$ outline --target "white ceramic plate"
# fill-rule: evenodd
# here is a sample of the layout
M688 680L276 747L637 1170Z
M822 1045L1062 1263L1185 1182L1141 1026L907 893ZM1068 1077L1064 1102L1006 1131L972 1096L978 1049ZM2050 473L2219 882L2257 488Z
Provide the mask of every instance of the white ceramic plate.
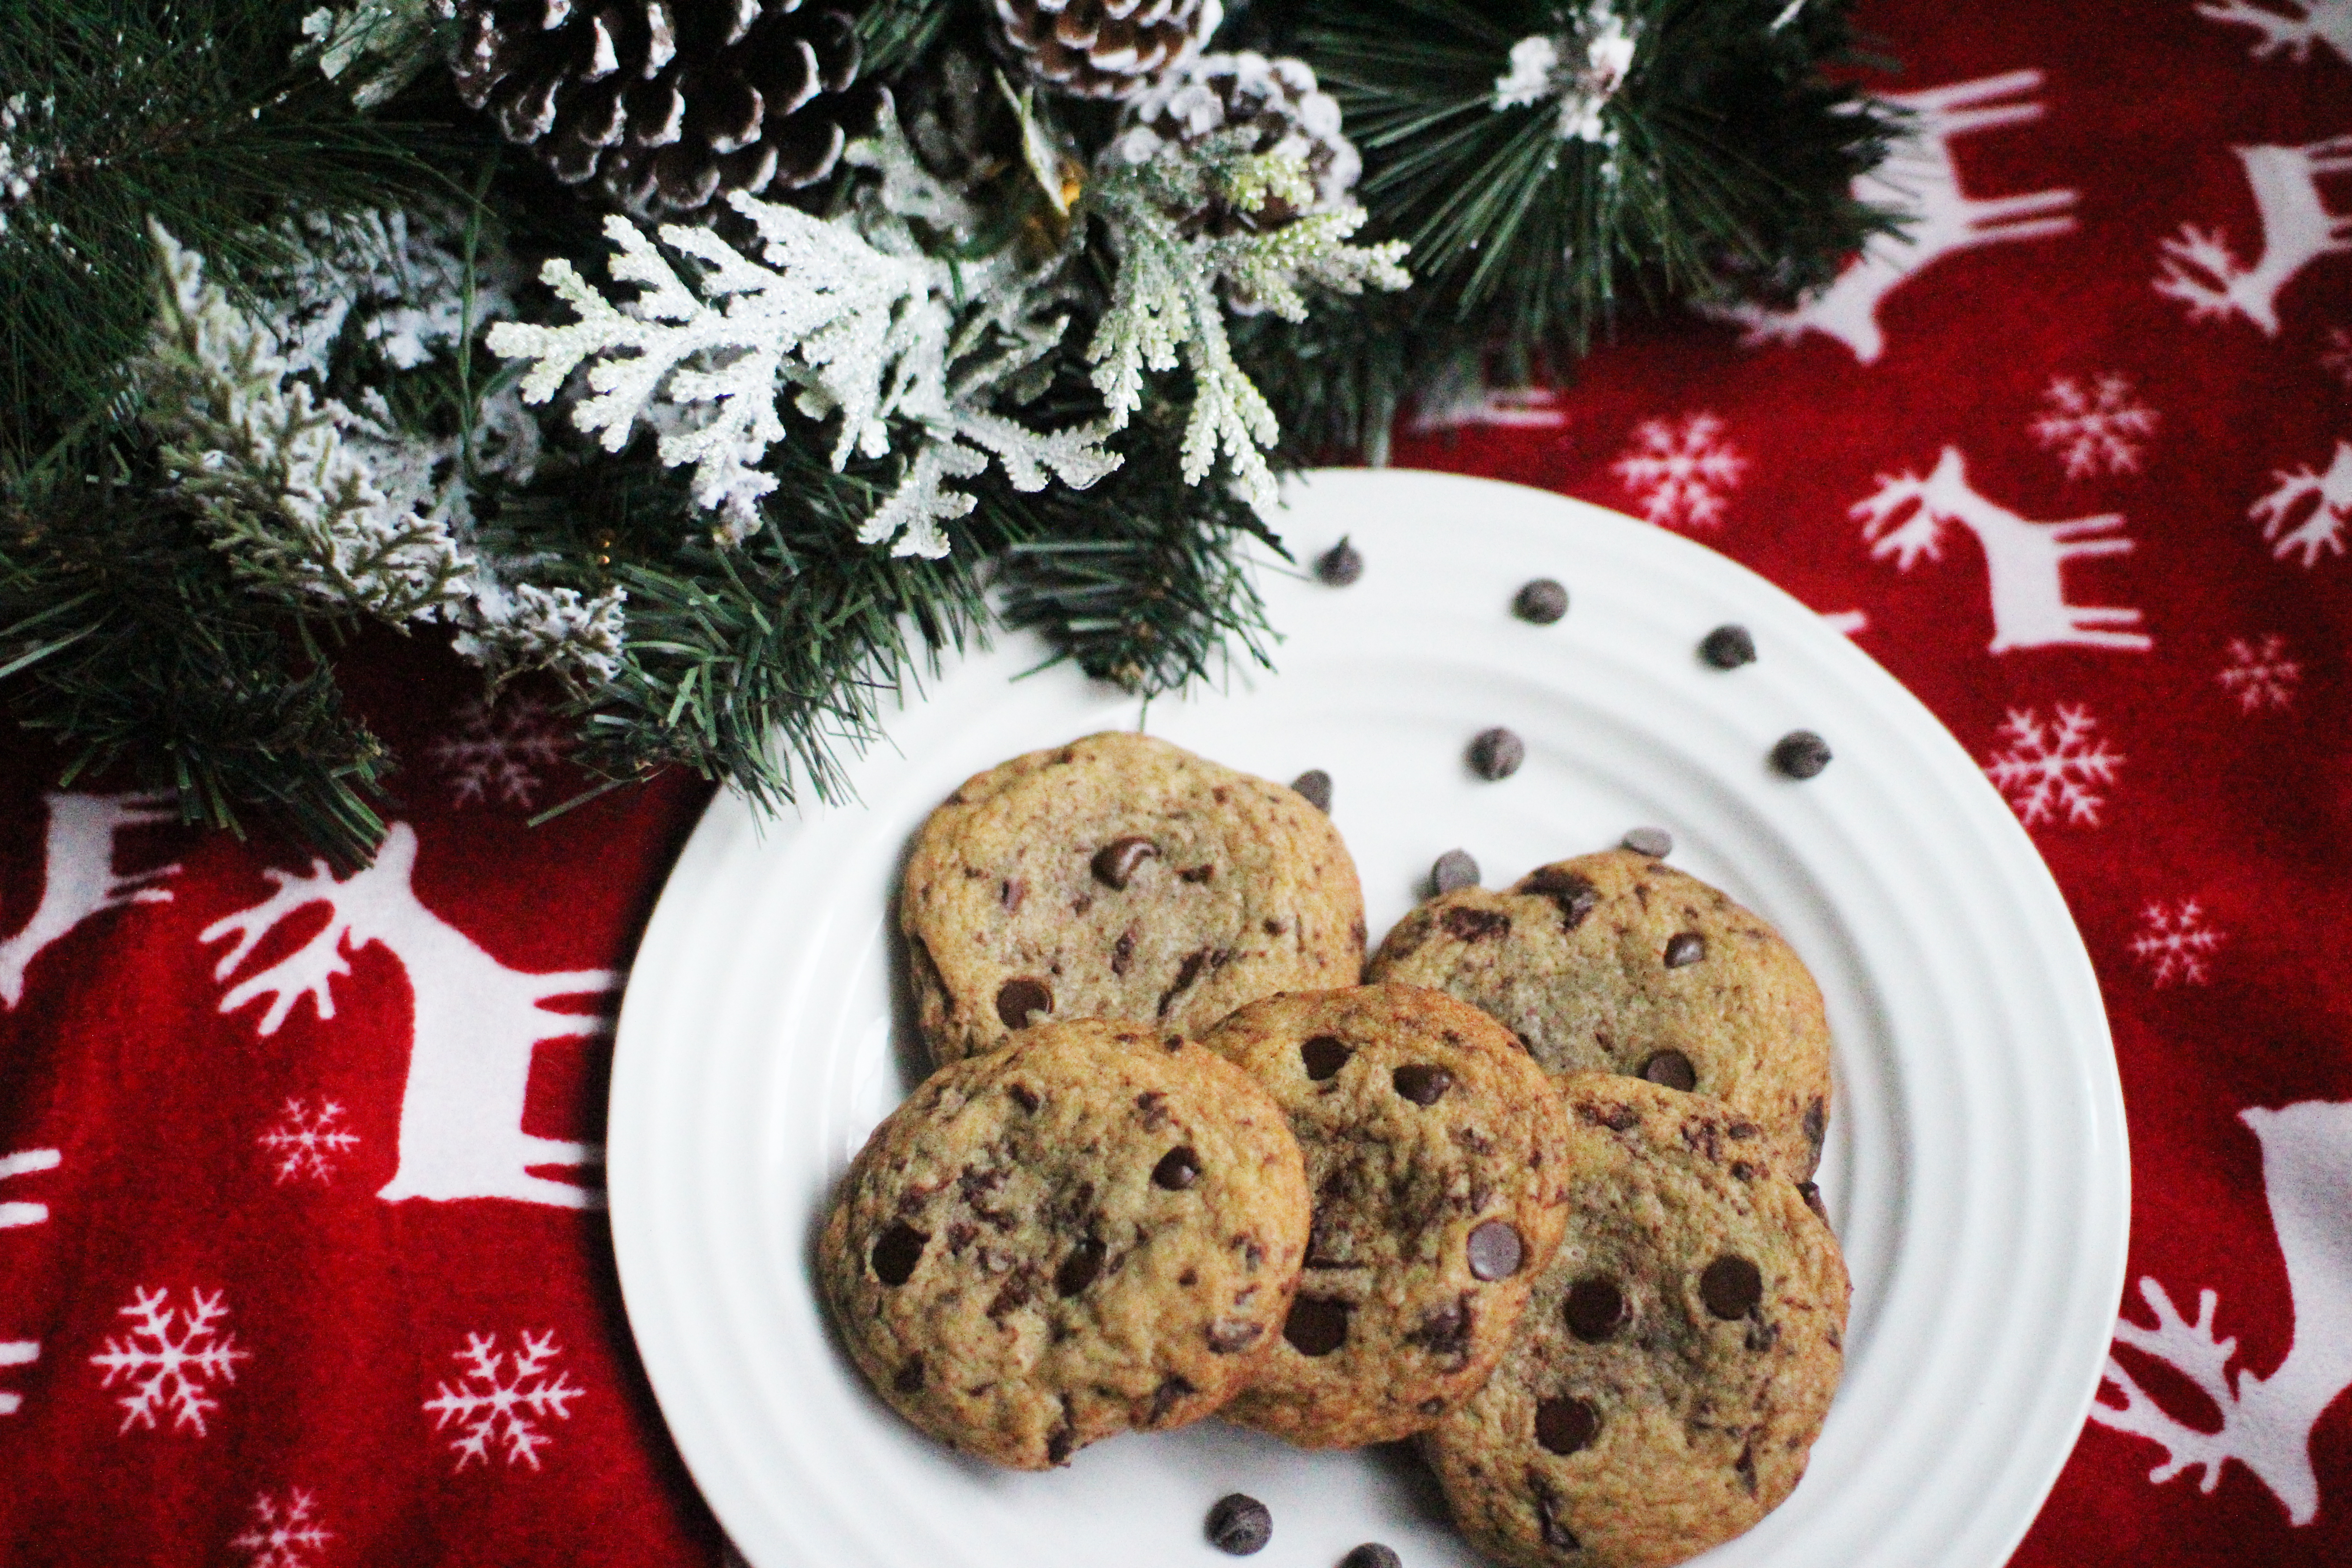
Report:
M919 1072L920 1050L895 998L889 914L900 858L923 816L969 774L1015 753L1136 723L1222 762L1280 781L1320 766L1336 779L1335 817L1360 865L1374 942L1409 906L1435 856L1466 846L1494 885L1647 824L1673 831L1675 860L1776 921L1821 979L1836 1042L1836 1098L1822 1184L1855 1283L1844 1380L1803 1482L1785 1506L1706 1563L1992 1568L2021 1537L2074 1441L2094 1391L2123 1280L2129 1169L2117 1074L2094 976L2062 899L2027 837L1965 752L1892 678L1796 601L1731 562L1668 532L1547 492L1429 473L1327 471L1298 488L1278 526L1302 560L1352 534L1368 569L1344 591L1286 572L1262 574L1281 668L1214 695L1139 705L1064 668L1015 680L1042 653L1024 638L951 667L852 773L860 804L764 823L737 796L715 798L672 874L637 958L620 1022L609 1139L611 1210L628 1312L666 1417L716 1514L755 1568L1067 1568L1225 1563L1202 1538L1205 1509L1234 1489L1269 1503L1276 1534L1253 1568L1328 1568L1358 1542L1385 1540L1414 1568L1477 1563L1402 1450L1309 1454L1220 1423L1102 1443L1044 1476L997 1471L924 1439L868 1393L828 1331L809 1261L829 1187ZM1527 764L1507 782L1479 782L1463 763L1472 735L1500 723L1526 737ZM1768 767L1773 742L1801 726L1829 738L1833 765L1801 784ZM1694 656L1706 630L1735 620L1753 629L1761 660L1727 674ZM1572 610L1550 628L1509 615L1517 588L1539 575L1569 585Z

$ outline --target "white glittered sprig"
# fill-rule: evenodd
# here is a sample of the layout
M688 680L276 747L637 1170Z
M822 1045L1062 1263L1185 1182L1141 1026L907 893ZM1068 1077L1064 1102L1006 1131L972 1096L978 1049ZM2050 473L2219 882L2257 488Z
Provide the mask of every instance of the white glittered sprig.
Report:
M1557 100L1559 138L1613 146L1618 136L1602 113L1629 74L1636 50L1635 32L1606 0L1597 0L1575 18L1574 32L1564 36L1535 35L1520 39L1509 52L1507 70L1496 80L1491 108L1500 111Z

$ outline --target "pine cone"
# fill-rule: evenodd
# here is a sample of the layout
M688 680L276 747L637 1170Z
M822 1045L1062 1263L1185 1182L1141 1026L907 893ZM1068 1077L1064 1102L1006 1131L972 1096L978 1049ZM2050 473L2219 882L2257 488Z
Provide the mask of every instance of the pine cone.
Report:
M856 81L861 49L848 14L795 0L467 0L465 41L454 68L457 88L468 106L489 110L509 140L530 147L566 184L592 184L614 204L642 217L695 218L726 193L795 189L830 175L847 139L869 130L885 94L878 86Z
M1128 127L1114 145L1117 155L1137 164L1147 162L1169 146L1192 147L1222 132L1250 131L1247 151L1255 153L1280 152L1302 159L1316 195L1303 208L1276 195L1247 213L1214 202L1198 215L1186 215L1189 226L1218 235L1277 228L1309 214L1331 209L1345 202L1361 170L1360 154L1343 134L1338 101L1318 89L1312 69L1302 61L1286 57L1272 59L1249 51L1198 57L1166 74L1128 109Z
M1029 74L1062 91L1087 98L1125 100L1141 92L1156 75L1196 51L1223 20L1222 0L995 0L996 10L1007 39Z

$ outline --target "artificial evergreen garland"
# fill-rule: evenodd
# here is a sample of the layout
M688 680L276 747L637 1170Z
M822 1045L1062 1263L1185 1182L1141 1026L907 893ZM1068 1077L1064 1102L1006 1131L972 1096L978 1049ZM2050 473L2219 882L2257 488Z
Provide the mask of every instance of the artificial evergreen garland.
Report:
M1841 74L1855 61L1841 0L359 0L306 10L272 0L5 0L0 6L0 678L17 720L64 742L74 772L123 762L220 826L264 806L346 861L371 852L393 756L341 703L333 661L364 623L446 637L494 684L533 671L567 692L582 764L614 784L680 763L773 803L836 790L842 756L874 734L880 694L996 621L1035 627L1090 673L1149 695L1270 651L1241 542L1280 543L1259 512L1280 470L1313 455L1380 451L1401 406L1570 363L1623 302L1788 293L1818 282L1882 220L1847 195L1893 127Z

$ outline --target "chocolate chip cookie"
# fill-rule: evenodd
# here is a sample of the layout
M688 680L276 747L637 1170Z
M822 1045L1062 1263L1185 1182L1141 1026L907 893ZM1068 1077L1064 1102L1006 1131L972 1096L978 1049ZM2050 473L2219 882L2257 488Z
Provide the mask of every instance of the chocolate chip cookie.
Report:
M1013 760L969 780L925 823L904 876L899 909L924 1037L941 1063L997 1047L1016 1028L1042 1020L1108 1016L1197 1034L1244 1004L1279 990L1353 984L1360 979L1365 938L1360 890L1354 865L1331 822L1293 790L1220 766L1159 739L1108 732Z
M1833 1237L1798 1186L1757 1152L1763 1140L1752 1122L1706 1096L1679 1093L1623 1076L1585 1073L1559 1080L1570 1118L1568 1231L1550 1265L1537 1280L1515 1340L1486 1386L1423 1436L1423 1447L1461 1526L1483 1552L1526 1568L1664 1568L1748 1530L1796 1487L1840 1377L1849 1281Z
M1553 1073L1593 1069L1635 1075L1669 1088L1711 1094L1764 1127L1779 1170L1806 1179L1817 1165L1830 1107L1830 1039L1821 992L1798 955L1769 924L1709 885L1640 852L1620 849L1546 865L1502 893L1467 887L1424 902L1394 928L1372 960L1368 977L1435 987L1482 1008L1517 1033L1538 1061Z
M1174 1032L1090 1020L1030 1028L1000 1050L950 1065L933 1075L873 1133L842 1181L820 1243L819 1279L858 1368L886 1400L923 1430L961 1450L1026 1470L1058 1466L1086 1444L1131 1429L1175 1427L1214 1411L1243 1385L1279 1340L1308 1235L1309 1208L1301 1156L1278 1109L1245 1073Z
M1303 1151L1315 1211L1304 1272L1278 1347L1224 1415L1310 1447L1348 1447L1393 1440L1426 1427L1477 1388L1504 1351L1533 1279L1550 1258L1562 1228L1564 1113L1547 1077L1502 1027L1479 1011L1434 991L1396 984L1277 995L1240 1009L1202 1041L1250 1073L1283 1110Z

